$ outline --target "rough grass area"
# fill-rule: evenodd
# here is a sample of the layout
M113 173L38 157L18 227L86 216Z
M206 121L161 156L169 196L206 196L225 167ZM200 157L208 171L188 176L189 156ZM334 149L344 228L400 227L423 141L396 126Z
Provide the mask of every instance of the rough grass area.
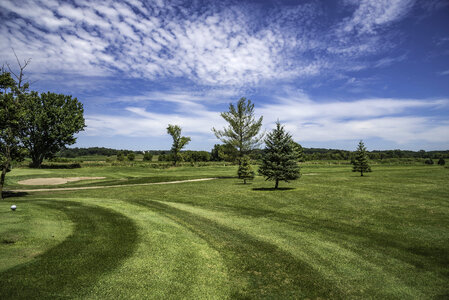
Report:
M0 204L0 241L14 241L0 243L0 296L7 298L131 298L170 299L278 298L397 298L416 299L449 297L449 169L436 166L378 166L365 177L352 173L349 166L307 165L302 169L304 174L314 174L291 184L282 183L283 190L271 190L272 184L259 177L251 184L244 185L233 176L237 167L180 168L164 170L122 168L103 168L77 169L75 176L104 176L117 181L123 178L179 178L224 177L220 180L167 185L124 187L112 189L30 193L22 197L9 197ZM20 169L12 172L9 183L14 186L17 180L36 175L26 172L45 171L45 176L52 177L68 170L36 170ZM14 203L19 207L16 212L9 211L9 206Z

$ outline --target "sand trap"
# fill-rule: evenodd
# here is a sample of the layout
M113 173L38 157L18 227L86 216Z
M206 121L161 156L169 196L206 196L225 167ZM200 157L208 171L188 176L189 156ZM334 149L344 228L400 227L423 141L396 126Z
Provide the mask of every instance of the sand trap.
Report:
M38 178L19 181L18 183L24 185L55 185L64 184L68 182L71 182L83 180L89 180L104 179L107 177L68 177L66 178Z
M306 174L301 174L303 175L307 175L305 176L309 175L313 176L314 175L320 175L317 173L308 173Z

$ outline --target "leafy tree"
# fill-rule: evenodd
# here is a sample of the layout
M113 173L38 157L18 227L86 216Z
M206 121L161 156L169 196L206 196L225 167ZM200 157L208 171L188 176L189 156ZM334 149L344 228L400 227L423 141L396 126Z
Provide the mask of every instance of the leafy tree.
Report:
M434 164L434 160L433 162L432 158L427 158L429 159L425 160L425 164L429 165L433 165Z
M362 177L364 172L371 172L371 168L368 163L367 153L366 152L366 148L364 145L363 141L361 140L358 145L358 147L355 153L355 155L351 161L353 165L353 172L360 172L360 173Z
M444 158L440 158L437 163L438 163L438 165L444 166L445 164L445 162Z
M278 188L279 181L285 181L294 180L300 178L300 169L297 163L297 154L293 147L293 142L290 134L285 131L278 120L276 123L276 128L268 134L264 141L266 145L265 149L265 153L262 159L262 163L259 169L259 174L264 176L268 180L275 181L275 189Z
M124 161L125 157L123 153L121 151L118 155L117 153L117 160L120 161Z
M228 127L222 130L212 129L216 137L224 143L233 146L238 152L238 158L242 158L246 154L259 145L260 140L263 138L263 134L258 135L262 124L263 116L256 120L254 114L254 104L252 104L250 100L243 97L238 102L236 106L231 103L229 106L229 111L221 113L221 116L229 123Z
M245 157L244 155L240 164L239 163L238 174L238 178L243 179L245 185L247 180L253 180L255 176L255 174L250 164L250 160L248 156L246 154Z
M211 160L214 161L229 161L229 162L233 161L237 158L238 154L237 150L232 146L228 144L215 144L214 147L211 152Z
M2 193L6 175L11 169L13 160L19 161L23 159L26 153L20 142L19 136L20 128L20 120L24 118L25 113L21 104L23 100L27 95L25 89L21 89L11 76L11 74L1 69L0 80L0 169L1 173L0 178L0 199L2 199ZM23 70L21 67L21 74Z
M173 139L173 142L171 150L173 155L173 162L175 167L177 163L180 159L180 155L179 153L181 149L187 145L190 141L190 137L187 137L181 136L181 128L178 126L169 124L167 128L167 133L171 135Z
M143 158L144 161L152 161L153 157L153 155L149 152L145 152Z
M37 92L31 92L29 96L25 98L24 107L27 113L22 120L21 139L24 145L28 150L32 160L31 167L40 167L44 158L50 158L67 145L75 144L76 139L73 135L84 129L85 125L83 114L83 106L77 99L70 96L48 92L39 95Z
M135 159L135 155L136 157L135 153L131 152L127 155L127 159L130 161L134 161Z

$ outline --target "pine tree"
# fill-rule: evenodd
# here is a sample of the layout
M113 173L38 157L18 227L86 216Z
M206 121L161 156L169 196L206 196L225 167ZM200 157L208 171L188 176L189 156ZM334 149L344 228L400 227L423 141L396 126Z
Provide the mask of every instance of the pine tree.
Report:
M248 156L245 155L241 160L241 163L239 164L238 173L238 177L239 179L243 179L245 185L247 180L251 180L254 179L255 175L255 174L250 164L250 160Z
M262 160L262 164L259 170L259 174L264 176L268 180L275 181L275 189L278 188L279 181L286 181L298 179L300 176L300 169L297 163L297 154L292 146L293 145L291 135L285 131L283 126L278 121L274 130L267 134L265 141L266 146L264 155Z
M445 165L445 161L444 158L440 158L438 161L438 165L444 166Z
M364 172L371 172L371 168L368 163L368 159L366 151L366 147L364 145L363 141L361 140L358 145L358 147L355 153L355 157L350 161L353 165L353 172L360 172L360 173L362 177Z
M222 118L229 123L229 126L220 131L212 127L212 130L217 138L221 140L224 144L228 145L236 149L238 153L239 165L244 155L250 153L253 149L257 147L264 134L258 134L262 125L263 116L256 120L254 113L254 105L250 100L243 97L238 102L236 106L231 103L229 106L229 111L221 113Z

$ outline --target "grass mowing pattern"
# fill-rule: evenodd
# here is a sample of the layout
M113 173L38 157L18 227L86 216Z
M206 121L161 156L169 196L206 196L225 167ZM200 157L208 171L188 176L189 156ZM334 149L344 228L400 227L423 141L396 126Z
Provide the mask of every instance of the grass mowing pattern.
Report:
M341 295L335 286L325 280L307 264L297 260L288 253L272 244L258 240L251 236L214 222L208 219L169 206L155 201L139 201L138 203L164 214L199 236L220 253L227 265L232 287L231 298L243 299L252 298L301 298L310 297L314 298L325 297L339 298Z
M97 278L104 273L112 271L126 258L132 255L137 239L137 231L132 221L117 213L101 207L87 206L75 202L63 201L56 202L39 202L38 204L49 209L55 209L63 211L75 225L74 232L63 242L39 256L33 261L7 270L0 274L0 296L5 299L46 299L79 297L88 292L91 286L95 284Z
M449 294L449 243L449 185L449 173L447 168L419 166L380 166L367 176L361 177L352 173L349 166L317 166L305 166L302 171L316 176L303 176L301 181L280 185L291 189L279 191L263 190L272 186L257 176L252 185L241 185L237 179L228 179L171 185L159 185L70 192L44 192L37 197L56 202L72 199L87 206L98 206L119 212L137 224L139 237L135 251L119 266L102 274L84 274L91 278L92 285L81 286L83 290L73 296L105 299L134 297L158 299L165 298L209 299L238 298L283 298L408 299L447 298ZM225 169L180 168L175 171L167 170L145 176L213 176L235 174L235 167ZM7 198L18 203L38 196L30 194L22 198ZM121 177L136 175L136 171L124 167ZM90 176L99 176L106 170L100 169L98 173L92 167ZM99 220L98 226L108 222ZM20 274L16 274L18 280L23 280Z

